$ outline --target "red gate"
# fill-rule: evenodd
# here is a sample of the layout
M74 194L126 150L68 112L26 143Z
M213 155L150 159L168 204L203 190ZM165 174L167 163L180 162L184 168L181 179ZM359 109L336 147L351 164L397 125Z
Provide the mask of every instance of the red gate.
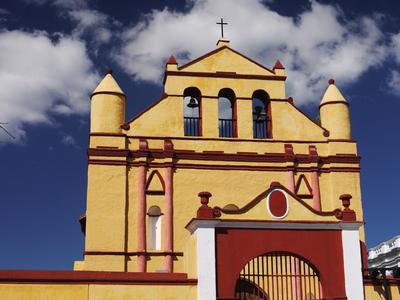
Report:
M246 264L242 270L236 283L235 293L236 299L267 300L317 300L322 299L321 287L318 270L303 258L286 252L271 252L254 258Z

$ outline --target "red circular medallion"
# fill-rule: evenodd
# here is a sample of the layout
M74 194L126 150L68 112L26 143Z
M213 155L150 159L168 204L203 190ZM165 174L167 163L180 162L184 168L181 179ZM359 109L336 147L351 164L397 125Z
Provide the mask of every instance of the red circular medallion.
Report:
M282 218L286 216L288 209L288 205L286 196L284 192L280 190L274 190L269 194L268 199L268 207L270 212L274 217L278 218Z

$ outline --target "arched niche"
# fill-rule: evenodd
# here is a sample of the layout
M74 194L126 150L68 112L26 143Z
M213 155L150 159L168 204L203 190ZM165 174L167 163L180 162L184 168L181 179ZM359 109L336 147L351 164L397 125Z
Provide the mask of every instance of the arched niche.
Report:
M183 97L185 98L183 99L184 117L184 136L201 136L201 93L199 89L195 87L189 87L184 90Z
M236 116L236 98L235 94L233 90L229 88L224 88L219 91L218 96L218 111L219 137L237 137Z
M267 92L263 90L255 90L252 96L252 103L253 125L253 138L266 138L270 137L270 107L269 96Z

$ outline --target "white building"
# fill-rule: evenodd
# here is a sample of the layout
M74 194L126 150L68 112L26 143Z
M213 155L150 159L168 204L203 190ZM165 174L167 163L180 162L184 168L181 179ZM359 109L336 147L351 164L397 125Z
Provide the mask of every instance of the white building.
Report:
M385 268L400 267L400 235L395 237L372 248L368 250L368 264L370 268L376 268L383 267Z

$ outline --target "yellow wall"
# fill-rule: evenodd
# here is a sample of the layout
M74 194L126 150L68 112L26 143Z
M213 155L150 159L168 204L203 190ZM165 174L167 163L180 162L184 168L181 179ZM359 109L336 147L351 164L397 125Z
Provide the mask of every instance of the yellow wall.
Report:
M117 285L75 284L25 284L0 284L0 299L5 300L95 300L126 300L130 299L145 300L152 300L156 299L163 300L196 299L198 287L194 286L136 285Z

